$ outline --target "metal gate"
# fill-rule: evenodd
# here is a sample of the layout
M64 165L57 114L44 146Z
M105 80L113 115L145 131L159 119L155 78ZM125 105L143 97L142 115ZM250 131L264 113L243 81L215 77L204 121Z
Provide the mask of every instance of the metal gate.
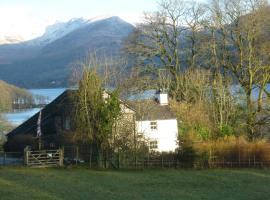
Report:
M63 150L61 149L57 149L59 150L43 150L35 151L25 150L25 154L24 159L26 165L30 167L52 167L63 166Z

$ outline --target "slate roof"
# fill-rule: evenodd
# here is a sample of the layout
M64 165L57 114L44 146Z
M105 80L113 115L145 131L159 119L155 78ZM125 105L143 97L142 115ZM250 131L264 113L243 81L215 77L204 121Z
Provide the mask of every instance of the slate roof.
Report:
M145 121L157 120L161 120L176 119L176 115L172 112L169 106L170 105L161 105L155 100L140 100L136 101L132 101L126 102L128 105L136 111L136 120Z
M47 127L51 122L51 118L60 111L66 108L63 106L67 106L71 104L72 104L72 98L75 94L76 91L72 90L66 90L54 100L43 108L42 111L41 123L42 129L46 128L46 126L49 130L49 128L54 129L51 127ZM8 137L12 137L18 134L36 134L37 124L37 123L39 112L38 112L29 119L7 134ZM55 131L51 130L53 134L53 132Z

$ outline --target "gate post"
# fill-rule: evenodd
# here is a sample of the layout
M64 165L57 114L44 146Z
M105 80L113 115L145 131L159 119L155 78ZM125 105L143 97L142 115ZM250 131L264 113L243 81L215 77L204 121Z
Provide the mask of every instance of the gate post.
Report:
M28 165L29 155L29 149L27 145L24 149L24 164L27 165Z
M59 166L63 166L63 156L64 158L63 153L63 149L59 149Z

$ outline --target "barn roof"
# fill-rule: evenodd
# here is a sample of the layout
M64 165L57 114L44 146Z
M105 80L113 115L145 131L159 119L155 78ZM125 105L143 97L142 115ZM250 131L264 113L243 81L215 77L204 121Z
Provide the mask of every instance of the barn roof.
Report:
M74 95L76 91L74 90L66 90L54 100L43 108L42 110L41 125L43 127L45 127L47 123L53 115L59 111L59 109L62 109L63 105L68 105L72 103L71 101L71 97L74 96ZM18 134L31 134L36 133L37 126L37 122L39 113L34 114L31 118L27 120L16 128L11 131L11 132L7 134L8 137L12 137Z

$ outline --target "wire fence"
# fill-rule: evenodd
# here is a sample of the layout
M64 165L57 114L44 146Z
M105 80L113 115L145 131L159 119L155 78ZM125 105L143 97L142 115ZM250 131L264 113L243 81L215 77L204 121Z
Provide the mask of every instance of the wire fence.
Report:
M198 154L191 150L185 151L180 151L177 153L168 153L146 152L133 152L131 151L127 152L123 151L115 152L108 152L101 155L92 148L86 145L81 146L63 146L64 164L67 165L87 165L93 168L100 167L122 169L129 169L166 168L266 168L270 167L270 147L259 151L250 151L244 148L234 151L224 150L221 152L215 152L211 151ZM0 152L0 166L15 166L24 165L24 152Z
M126 152L118 152L110 153L106 155L101 157L95 152L90 153L90 150L84 147L76 146L69 146L65 148L64 152L66 164L69 165L89 164L90 167L96 167L101 165L107 168L142 168L140 169L149 168L259 168L270 167L270 148L267 149L267 153L253 152L242 150L236 153L230 151L226 151L221 154L218 152L214 153L212 152L208 152L201 154L196 154L193 152L166 153L146 152L142 153Z
M23 165L24 163L24 154L21 152L0 152L0 166L16 166Z

